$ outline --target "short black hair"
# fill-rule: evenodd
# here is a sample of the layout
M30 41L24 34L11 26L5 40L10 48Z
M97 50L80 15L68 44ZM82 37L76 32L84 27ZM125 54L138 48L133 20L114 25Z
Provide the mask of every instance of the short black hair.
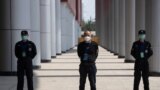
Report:
M21 35L28 35L28 31L24 30L22 32L21 30Z

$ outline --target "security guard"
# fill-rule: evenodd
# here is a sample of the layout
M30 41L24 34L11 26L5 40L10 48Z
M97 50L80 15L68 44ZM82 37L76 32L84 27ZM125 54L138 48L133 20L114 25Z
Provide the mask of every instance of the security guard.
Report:
M148 81L149 75L149 65L148 60L153 53L151 46L151 44L147 41L145 40L146 34L145 30L140 30L138 34L139 34L139 40L133 43L133 45L131 51L131 55L136 59L135 64L134 80L134 90L139 90L139 85L141 77L142 75L144 86L144 90L149 90L149 79Z
M96 75L97 69L95 63L96 59L98 55L98 44L95 42L91 40L91 32L87 31L85 31L84 34L84 41L80 43L79 42L77 53L78 51L78 56L79 56L81 61L79 70L80 74L80 83L79 90L85 90L85 86L86 80L87 75L88 75L90 83L91 89L92 90L96 90Z
M28 36L29 36L27 31L22 31L21 33L22 41L17 42L15 46L15 54L18 59L17 64L17 73L18 79L17 90L23 90L24 82L24 75L26 74L28 86L28 90L33 90L33 74L32 63L32 59L36 56L37 52L36 53L36 48L35 44L31 41L28 40Z

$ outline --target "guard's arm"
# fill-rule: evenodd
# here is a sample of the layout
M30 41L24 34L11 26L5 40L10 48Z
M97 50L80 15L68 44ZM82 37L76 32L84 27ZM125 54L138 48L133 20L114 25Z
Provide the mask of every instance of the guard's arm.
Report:
M136 50L136 45L137 44L133 43L131 51L131 54L136 60L138 56L137 57Z
M153 51L150 43L149 42L148 47L147 59L151 57L153 55Z
M97 43L96 48L96 59L98 56L99 50L98 45Z
M15 49L15 55L18 59L20 56L20 54L19 51L20 53L18 45L16 42Z
M77 53L80 59L81 55L81 45L79 44L77 48Z
M31 57L32 59L37 55L37 51L36 46L33 42L32 44L32 53Z

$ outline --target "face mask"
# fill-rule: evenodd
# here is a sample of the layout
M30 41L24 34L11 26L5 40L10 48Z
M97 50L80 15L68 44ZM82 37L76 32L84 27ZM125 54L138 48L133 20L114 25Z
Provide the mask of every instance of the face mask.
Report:
M26 35L22 36L22 40L26 41L27 39L28 41L28 37L29 36Z
M146 36L145 34L141 34L143 35L139 35L139 39L141 40L145 40Z
M91 40L91 37L89 36L85 36L84 39L87 43L88 42Z

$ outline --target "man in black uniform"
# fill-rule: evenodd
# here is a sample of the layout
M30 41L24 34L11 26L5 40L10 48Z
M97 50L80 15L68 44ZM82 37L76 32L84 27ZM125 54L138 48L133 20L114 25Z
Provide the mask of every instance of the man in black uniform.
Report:
M149 90L149 79L148 81L149 75L149 65L148 60L151 55L152 57L153 52L151 46L151 44L147 41L145 39L146 33L145 35L145 30L140 30L139 33L139 40L133 43L133 45L131 51L131 55L136 59L135 64L134 80L134 90L139 90L139 85L141 77L142 75L144 86L144 90Z
M32 59L36 56L37 52L36 53L36 48L35 44L31 41L28 40L28 36L29 36L27 31L22 31L21 33L22 41L17 42L15 46L15 54L18 59L17 64L17 73L18 79L17 90L23 90L24 82L24 75L26 74L28 86L28 90L33 90L33 72L32 63Z
M98 44L95 42L91 40L91 32L87 31L85 32L84 33L84 40L86 41L84 41L80 43L79 42L77 53L78 51L78 56L79 56L81 61L80 66L79 73L80 71L80 83L79 90L85 90L85 86L86 80L87 75L88 75L90 83L91 89L92 90L96 90L96 75L97 69L95 63L96 59L98 55Z

